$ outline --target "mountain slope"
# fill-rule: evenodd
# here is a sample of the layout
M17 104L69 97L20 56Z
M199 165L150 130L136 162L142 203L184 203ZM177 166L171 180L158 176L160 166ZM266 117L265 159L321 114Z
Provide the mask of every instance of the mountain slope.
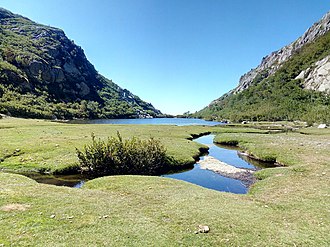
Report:
M82 48L74 44L74 42L68 39L62 30L36 23L24 17L12 13L0 7L0 113L8 114L21 117L54 118L124 118L154 116L161 115L160 111L155 109L151 104L145 102L127 90L120 87L97 72L94 67L87 59Z
M237 87L213 102L208 106L194 115L200 117L214 119L229 119L233 121L252 120L298 120L330 122L330 85L329 81L330 77L330 13L327 13L320 21L316 23L294 42L271 54L262 59L261 63L257 68L253 69L241 77L239 84Z

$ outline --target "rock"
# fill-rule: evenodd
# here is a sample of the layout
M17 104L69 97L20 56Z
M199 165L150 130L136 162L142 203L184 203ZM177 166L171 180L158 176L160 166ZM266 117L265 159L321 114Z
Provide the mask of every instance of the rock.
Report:
M72 60L69 60L69 61L65 63L63 67L65 72L67 73L74 74L80 74L80 72L77 68Z
M305 88L308 89L326 92L330 90L330 56L328 56L323 59L317 62L310 68L301 72L296 78L297 79L302 79Z
M210 230L209 226L205 225L199 225L198 228L198 233L208 233Z
M34 76L39 76L39 73L44 70L44 65L41 61L33 60L29 65L29 69L30 73Z
M86 83L82 82L79 84L79 90L80 88L79 94L82 98L83 97L89 94L90 93L90 89Z
M328 128L327 127L327 125L325 124L321 124L317 127L320 129Z
M199 161L198 164L200 164L201 169L211 170L218 173L227 175L241 173L253 173L253 171L245 169L235 167L219 160L211 156L207 156L203 158L205 159Z
M254 183L255 179L253 175L254 171L246 169L238 168L221 161L211 156L205 156L204 159L199 161L198 164L199 164L201 169L203 169L210 170L223 176L235 179L241 180L244 184L248 186Z

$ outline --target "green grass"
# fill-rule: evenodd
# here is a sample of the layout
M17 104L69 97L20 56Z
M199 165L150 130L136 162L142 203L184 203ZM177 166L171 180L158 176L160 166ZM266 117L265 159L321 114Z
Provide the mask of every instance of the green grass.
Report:
M110 136L115 136L118 130L124 138L135 136L143 139L152 137L156 139L160 139L167 149L169 155L173 156L181 165L194 162L193 157L198 156L201 145L187 139L193 134L199 134L209 130L209 128L196 126L186 127L167 126L145 125L106 125L98 124L94 125L68 124L58 123L41 120L28 120L13 118L5 118L0 120L0 158L4 161L0 163L1 167L10 170L20 171L33 170L40 170L54 172L60 172L78 164L75 147L81 149L86 144L91 142L91 133L93 132L97 138L107 139ZM14 152L19 148L20 152Z
M289 166L265 169L256 173L260 180L255 184L248 195L238 195L210 190L188 183L167 178L136 176L118 176L98 178L87 182L82 189L76 189L39 184L21 175L0 173L0 245L7 246L330 246L330 217L330 192L329 167L330 133L326 130L308 130L309 134L291 133L276 133L272 134L250 133L234 129L216 127L210 129L219 133L216 139L227 138L239 141L238 146L258 156L271 154ZM34 128L45 131L49 142L61 132L58 142L66 136L70 143L59 142L67 147L80 141L81 131L93 131L104 137L112 133L110 129L127 128L126 134L137 134L141 137L155 134L170 146L176 144L186 151L185 158L198 151L198 147L184 139L191 133L197 133L206 129L200 127L140 126L97 126L93 125L75 126L31 120L15 120L1 119L0 124L0 132L15 134L11 139L7 135L6 143L14 148L20 143L25 143L25 139L39 140L28 136L36 135L42 137ZM195 234L199 224L209 225L211 231L206 234ZM174 155L177 151L176 146L170 150Z

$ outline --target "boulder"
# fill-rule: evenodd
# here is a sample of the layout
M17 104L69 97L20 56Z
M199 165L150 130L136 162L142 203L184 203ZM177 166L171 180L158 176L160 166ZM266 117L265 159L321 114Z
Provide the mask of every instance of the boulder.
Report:
M320 129L328 128L327 127L327 125L325 124L321 124L317 127Z

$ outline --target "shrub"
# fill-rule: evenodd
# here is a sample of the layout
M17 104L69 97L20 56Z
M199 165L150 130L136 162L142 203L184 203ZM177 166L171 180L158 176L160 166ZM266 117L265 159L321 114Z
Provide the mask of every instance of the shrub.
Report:
M169 158L166 154L166 149L159 141L152 138L146 140L142 140L136 137L133 137L129 139L123 140L119 132L117 132L117 137L111 137L104 141L100 139L96 140L95 136L92 132L92 143L89 145L85 145L82 151L76 149L80 164L81 171L89 174L93 176L116 175L124 174L157 175L161 174L169 170L168 166Z

